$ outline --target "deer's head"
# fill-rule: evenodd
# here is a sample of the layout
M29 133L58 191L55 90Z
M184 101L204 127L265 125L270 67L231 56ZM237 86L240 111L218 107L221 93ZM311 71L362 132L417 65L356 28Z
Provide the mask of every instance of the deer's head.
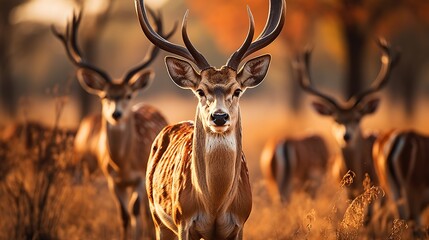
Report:
M105 71L88 62L81 54L80 50L77 43L77 36L78 30L82 17L82 12L73 15L71 21L67 24L65 33L60 33L52 26L52 31L57 38L63 43L69 58L74 65L78 67L77 72L77 77L80 84L86 92L98 96L102 104L102 115L109 123L115 125L127 118L131 112L131 100L137 95L138 91L147 87L154 75L153 71L147 68L153 61L159 52L159 48L152 45L145 60L140 64L129 70L122 78L113 80L109 74ZM156 15L152 10L150 12L156 24L158 34L163 35L163 29L160 14ZM165 38L168 38L175 32L175 27L171 32L165 35Z
M185 14L182 25L182 35L185 47L174 44L168 41L153 30L149 23L146 13L144 2L143 0L135 0L136 4L136 8L141 26L144 33L151 42L160 48L168 52L178 55L186 60L175 57L167 57L166 60L167 71L172 79L179 87L192 90L199 100L197 111L198 116L202 121L204 127L207 132L218 133L227 133L233 130L239 118L239 99L243 92L248 88L255 87L261 83L266 76L271 59L270 55L265 55L254 58L248 61L239 69L239 65L244 58L258 50L270 44L279 35L284 23L284 17L285 7L284 0L271 0L269 17L266 25L260 36L254 41L252 41L254 33L254 22L252 14L248 7L248 11L250 27L246 39L240 48L234 53L231 56L225 65L219 69L214 67L209 64L202 54L195 49L188 37L186 28L188 12Z
M294 65L298 73L300 85L305 91L319 98L313 101L312 106L319 115L332 117L336 124L333 129L333 132L336 139L341 146L345 146L354 142L359 138L361 132L360 123L363 117L375 113L379 105L380 100L378 96L373 96L385 86L388 81L392 66L396 62L397 58L392 61L392 53L388 44L384 39L380 39L378 43L382 51L381 60L381 68L376 79L373 82L370 88L362 92L351 97L345 104L341 104L332 97L319 91L312 86L309 74L309 65L310 51L306 50L297 60Z

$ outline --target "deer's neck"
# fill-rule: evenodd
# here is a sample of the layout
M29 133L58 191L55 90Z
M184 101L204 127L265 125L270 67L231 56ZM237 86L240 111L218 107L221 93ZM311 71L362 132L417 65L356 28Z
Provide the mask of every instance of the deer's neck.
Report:
M134 127L134 120L132 116L131 116L126 119L124 119L119 123L115 125L111 124L107 120L103 119L104 128L106 133L107 149L111 159L118 165L119 160L126 158L131 151L130 150L131 147Z
M362 150L365 144L363 143L365 142L364 138L360 129L353 134L355 134L353 139L342 147L342 152L345 159L356 160L360 158L362 158Z
M343 158L345 162L346 170L352 170L356 175L354 181L354 184L356 186L351 188L361 188L363 180L365 179L365 173L368 173L373 181L375 180L375 176L371 176L373 173L372 157L371 153L372 149L372 144L370 140L363 135L361 129L355 133L356 134L354 141L347 144L342 149Z
M242 145L241 138L241 124L239 119L234 129L236 129L226 134L221 134L209 133L205 131L202 122L197 112L195 124L193 143L192 170L192 180L197 189L200 194L200 197L206 200L203 202L209 203L206 207L210 207L209 211L219 211L222 206L228 205L228 201L237 189L238 177L241 170Z

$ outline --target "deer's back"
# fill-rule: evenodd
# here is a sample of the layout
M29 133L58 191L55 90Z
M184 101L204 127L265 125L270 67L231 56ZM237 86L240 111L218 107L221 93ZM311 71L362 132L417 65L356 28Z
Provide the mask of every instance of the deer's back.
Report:
M133 150L136 157L134 162L132 168L136 169L140 169L146 171L147 166L147 162L149 158L151 147L155 139L160 132L167 124L167 122L162 114L155 108L151 106L147 105L140 104L137 108L134 109L133 116L135 120L135 124L136 138L134 139Z
M135 127L137 132L138 140L149 146L146 148L150 149L153 141L161 130L168 124L164 116L155 108L149 105L141 104L137 104L133 109L134 116L135 120Z
M293 189L306 189L313 193L317 187L312 187L313 182L320 182L326 171L329 157L329 153L325 142L321 136L310 136L309 137L292 139L292 138L272 139L267 143L261 156L261 170L264 176L268 189L274 200L280 197L287 199Z
M318 136L311 136L302 139L290 140L286 141L282 147L285 149L290 148L293 152L296 158L295 163L298 166L294 170L298 171L295 174L301 178L308 179L312 177L312 173L317 175L321 173L323 174L326 170L327 165L329 156L328 149L325 142L322 137Z

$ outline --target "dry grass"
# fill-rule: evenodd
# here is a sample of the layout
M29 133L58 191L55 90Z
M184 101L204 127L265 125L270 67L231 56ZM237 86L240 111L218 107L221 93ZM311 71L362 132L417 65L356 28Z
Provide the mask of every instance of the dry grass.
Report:
M38 124L30 123L23 123L16 126L13 133L2 144L1 172L2 176L0 184L1 197L0 204L4 221L0 223L3 229L1 237L8 239L59 239L59 221L62 217L63 210L71 193L68 188L64 187L72 177L71 164L73 136L67 131L60 130L57 124L52 128L45 128ZM64 101L58 100L55 122L58 123Z
M293 193L290 202L282 204L276 203L272 203L267 197L266 191L262 183L258 184L254 184L253 189L255 198L252 215L246 226L245 235L245 239L364 239L416 239L410 229L406 221L392 218L384 219L385 223L388 227L380 228L380 218L368 219L368 208L374 204L383 197L383 193L380 188L373 186L369 186L366 191L352 201L347 200L346 194L347 186L344 181L340 183L331 179L325 179L315 198L312 198L304 192L297 192ZM351 174L342 180L349 181ZM382 211L380 208L375 211ZM373 213L373 217L378 215Z

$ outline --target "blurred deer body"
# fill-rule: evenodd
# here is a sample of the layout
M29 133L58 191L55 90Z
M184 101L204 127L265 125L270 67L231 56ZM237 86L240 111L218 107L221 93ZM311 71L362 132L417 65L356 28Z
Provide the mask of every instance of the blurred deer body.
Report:
M263 150L260 161L262 174L271 197L274 201L287 201L291 193L296 189L301 189L307 191L310 195L314 195L325 174L329 158L328 150L324 139L317 135L297 139L287 138L269 140Z
M74 143L74 148L75 160L77 165L81 165L80 167L83 171L85 176L90 176L95 170L99 169L98 158L99 146L101 129L102 121L102 114L93 114L82 119L77 132Z
M298 58L294 65L298 73L301 87L307 92L319 98L319 99L312 102L312 106L320 115L332 117L335 122L333 129L333 133L341 149L342 154L341 158L337 157L332 168L334 176L340 179L350 170L354 172L355 177L348 193L350 199L354 199L364 191L362 184L367 172L373 184L378 184L378 178L374 169L372 154L372 147L376 136L365 136L362 131L360 124L362 118L367 115L375 113L378 107L380 101L378 97L370 97L375 93L381 90L386 84L390 74L392 63L392 54L388 44L384 39L380 39L379 44L382 51L380 72L370 88L363 92L355 95L344 105L338 103L334 98L315 89L311 84L308 67L309 63L310 51L307 51Z
M122 79L112 80L106 72L90 64L81 56L77 44L77 32L81 19L81 15L74 15L71 23L67 25L66 34L61 34L53 28L53 32L63 44L71 61L78 67L77 76L82 87L89 93L99 97L102 105L102 113L86 117L80 125L75 141L75 151L79 161L92 162L96 159L108 182L109 188L116 198L121 215L123 231L121 236L125 240L128 236L130 222L133 227L132 236L137 239L143 237L142 227L144 223L147 237L154 239L153 224L150 216L145 187L145 178L148 158L151 145L156 136L167 123L161 113L153 107L141 103L133 106L131 102L138 92L147 87L153 75L152 71L145 68L157 57L159 49L153 46L150 50L148 57L144 62L128 71ZM157 26L157 30L162 34L162 24L160 18L151 12ZM173 33L175 29L165 36L169 38ZM143 209L143 216L139 215Z
M427 172L429 165L429 137L412 131L398 132L400 131L391 131L391 132L381 135L374 144L374 150L375 168L380 177L380 183L389 198L395 205L400 219L413 220L417 227L422 227L422 222L421 215L423 211L429 204L429 178Z
M352 200L364 192L363 184L366 172L368 174L373 184L378 184L378 178L375 172L373 165L372 150L373 144L376 138L376 134L366 135L362 132L360 124L361 119L367 114L372 114L377 106L373 105L374 110L367 112L361 112L363 115L358 114L350 119L345 120L341 120L335 117L336 125L333 130L337 142L341 149L341 156L336 156L333 168L332 167L333 174L337 179L341 179L349 170L353 171L354 175L353 183L350 186L348 193L349 198ZM378 104L378 98L375 102L369 102L368 104ZM356 113L350 112L349 114L353 115Z
M246 89L258 86L266 76L271 58L268 54L251 59L238 71L239 64L246 56L270 44L279 34L283 26L285 6L283 0L271 0L269 19L261 35L253 42L254 25L252 15L248 7L250 27L247 38L242 46L231 56L226 65L219 69L212 67L203 56L193 46L186 33L187 13L182 24L182 35L186 48L169 42L154 32L148 21L143 1L135 0L141 27L147 38L160 48L189 60L185 61L175 57L167 57L165 61L169 75L178 87L192 90L199 100L194 122L183 122L168 126L162 130L154 142L148 164L146 184L151 210L157 233L157 239L243 239L243 226L251 212L252 198L247 167L242 148L241 122L239 104L239 98ZM200 71L195 70L190 62L194 63Z
M75 140L75 151L81 162L92 164L91 158L98 161L102 171L107 176L114 176L120 174L116 171L121 171L120 176L125 182L134 182L130 179L126 180L128 178L134 178L136 170L140 179L141 173L145 173L146 168L146 164L142 164L141 156L149 156L150 150L150 146L158 133L167 124L163 116L154 108L147 105L140 104L135 106L128 114L132 116L123 119L115 125L110 124L103 115L97 114L84 118L79 127ZM89 166L90 169L95 166Z

